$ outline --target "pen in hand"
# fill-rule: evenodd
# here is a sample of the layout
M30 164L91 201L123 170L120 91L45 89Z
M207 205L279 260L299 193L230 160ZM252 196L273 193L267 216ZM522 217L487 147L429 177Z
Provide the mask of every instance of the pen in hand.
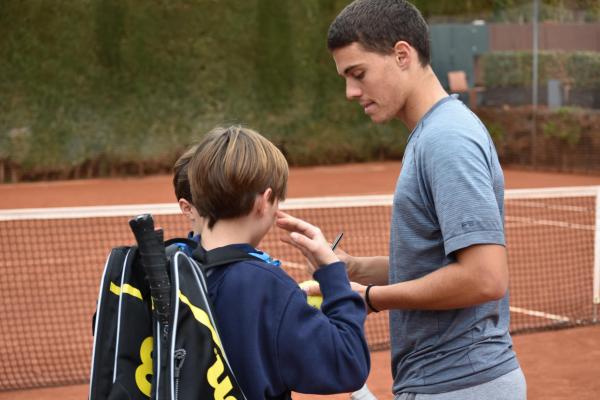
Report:
M332 245L331 248L332 250L336 250L335 249L341 240L343 236L343 232L340 232L334 240Z

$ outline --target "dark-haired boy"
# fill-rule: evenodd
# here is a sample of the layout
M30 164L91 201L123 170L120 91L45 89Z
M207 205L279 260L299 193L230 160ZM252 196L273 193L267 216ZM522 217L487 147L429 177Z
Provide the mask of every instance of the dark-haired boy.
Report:
M179 207L190 223L191 230L188 236L191 239L198 240L203 228L204 220L199 214L197 210L193 205L190 185L188 177L188 168L189 162L197 149L197 145L193 145L182 154L175 163L173 167L173 185L175 194Z
M192 198L188 174L188 168L189 162L197 149L197 145L194 145L189 148L178 158L173 167L173 182L174 192L180 208L183 214L189 221L190 230L187 237L188 241L181 240L174 243L178 249L184 251L187 255L191 256L193 252L200 240L200 236L204 226L204 219L199 214L196 208L192 203Z

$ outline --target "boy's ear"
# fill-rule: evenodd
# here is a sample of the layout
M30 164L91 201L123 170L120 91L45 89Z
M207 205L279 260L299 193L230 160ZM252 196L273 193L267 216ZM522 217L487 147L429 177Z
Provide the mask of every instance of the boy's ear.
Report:
M263 193L258 195L256 199L255 206L259 215L261 215L265 213L269 204L271 204L270 199L272 195L273 192L271 188L267 188Z
M182 198L181 197L178 201L179 206L181 210L184 215L189 216L191 213L192 209L192 205L186 200Z

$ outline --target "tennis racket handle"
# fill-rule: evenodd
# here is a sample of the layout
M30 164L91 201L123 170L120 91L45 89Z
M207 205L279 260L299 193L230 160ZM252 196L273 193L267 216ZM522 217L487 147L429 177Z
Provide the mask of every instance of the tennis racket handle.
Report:
M128 221L136 239L142 264L148 278L151 294L154 300L154 307L157 318L161 323L168 323L168 312L170 305L170 280L167 271L167 262L164 245L163 230L154 230L154 222L151 214L142 214Z

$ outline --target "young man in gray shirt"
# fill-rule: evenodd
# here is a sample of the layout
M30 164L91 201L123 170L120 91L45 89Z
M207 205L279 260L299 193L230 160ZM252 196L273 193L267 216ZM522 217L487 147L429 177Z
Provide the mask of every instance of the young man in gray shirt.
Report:
M390 310L390 331L392 350L393 391L397 400L406 399L504 399L517 400L526 398L526 383L514 352L509 331L508 273L504 231L503 175L492 140L480 120L462 103L445 92L430 65L428 28L419 11L411 4L402 0L356 0L345 8L331 24L328 35L328 45L336 64L337 71L346 80L346 98L358 102L374 122L381 123L397 117L411 130L394 196L389 257L345 257L350 278L358 283L353 288L363 295L370 311ZM294 243L310 253L310 241L304 235L293 235Z

